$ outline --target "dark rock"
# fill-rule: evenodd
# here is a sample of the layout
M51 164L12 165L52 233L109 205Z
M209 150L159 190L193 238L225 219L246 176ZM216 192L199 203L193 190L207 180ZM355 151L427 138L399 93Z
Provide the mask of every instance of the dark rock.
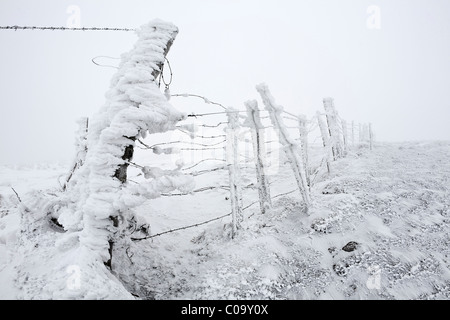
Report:
M351 252L357 249L359 245L358 243L354 241L351 241L347 243L342 249L342 250L347 252Z
M62 225L59 222L56 218L52 217L51 217L49 221L49 224L52 229L57 232L62 233L66 232L66 231Z
M345 191L343 187L336 185L328 185L322 190L322 194L328 195L331 194L340 194L345 193Z
M333 269L338 276L345 276L347 273L347 268L346 268L339 264L334 264L333 267Z

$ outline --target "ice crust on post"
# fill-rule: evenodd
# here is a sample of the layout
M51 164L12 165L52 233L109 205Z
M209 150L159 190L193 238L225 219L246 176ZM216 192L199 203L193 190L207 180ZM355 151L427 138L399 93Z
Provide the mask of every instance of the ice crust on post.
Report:
M302 154L302 159L305 170L306 178L307 183L308 187L311 187L310 178L310 172L308 154L308 132L306 127L307 125L307 119L305 115L299 115L298 118L300 141L300 142Z
M337 112L334 106L334 98L328 97L323 99L324 108L326 113L326 117L328 125L330 135L330 139L332 146L334 160L343 157L343 149L341 140L340 135L340 131L339 127L338 122Z
M89 123L89 118L85 117L77 119L78 129L76 133L75 147L76 149L71 171L67 175L65 178L65 182L62 186L65 191L67 186L73 175L75 171L83 165L86 157L87 149L87 138Z
M305 175L305 170L301 156L301 148L290 136L284 124L281 114L283 111L283 106L277 105L266 84L263 83L256 86L256 89L260 94L266 109L269 113L273 125L278 131L280 142L291 165L299 190L301 194L307 210L310 206L311 203L309 191Z
M244 102L247 112L247 118L245 122L245 125L251 128L252 141L255 160L255 164L257 177L259 201L260 201L260 209L263 214L272 207L269 182L265 173L265 144L263 132L263 126L261 122L257 101L254 100Z
M178 111L170 104L157 85L156 79L160 72L166 55L178 32L177 27L170 23L154 20L137 30L138 39L132 50L122 55L119 69L112 79L110 88L106 94L106 103L91 120L87 137L87 151L84 166L78 170L68 186L67 195L70 199L71 207L61 213L58 220L62 223L65 229L71 231L80 231L80 243L95 252L104 263L110 259L110 242L122 227L113 220L127 221L133 213L132 208L151 198L157 197L162 193L192 185L192 180L188 177L172 172L169 178L163 175L139 186L129 186L126 182L126 169L132 157L136 138L148 134L163 132L174 129L177 122L186 118L185 114Z
M325 122L322 119L319 111L317 111L316 115L321 134L323 144L325 152L325 157L324 155L325 162L326 160L328 174L331 174L331 163L330 165L332 158L332 145L330 141L329 133L326 126Z
M227 158L227 164L229 176L230 192L232 215L232 238L234 238L243 219L242 212L242 193L240 183L240 175L238 146L239 116L236 109L231 108L227 109L228 127L226 128L227 142L226 150Z

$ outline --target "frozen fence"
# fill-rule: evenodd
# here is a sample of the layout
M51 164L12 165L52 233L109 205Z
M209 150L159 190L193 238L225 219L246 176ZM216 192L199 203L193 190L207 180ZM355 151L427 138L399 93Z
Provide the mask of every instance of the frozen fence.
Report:
M60 193L53 195L39 209L59 232L68 232L58 246L64 250L67 246L80 247L81 260L103 264L112 271L114 265L121 265L121 259L128 255L128 251L133 245L131 241L141 241L226 219L226 229L232 238L243 232L244 223L251 215L273 213L275 200L288 195L298 198L303 205L297 213L307 213L315 205L310 193L319 177L325 179L332 173L333 162L348 155L352 147L365 144L373 148L372 124L350 124L339 117L332 98L323 99L324 111L309 119L303 114L294 115L278 104L265 83L255 87L263 103L251 100L233 108L194 93L170 94L173 73L166 56L178 33L176 25L156 20L135 30L138 37L136 44L128 53L122 55L106 96L106 103L93 117L80 119L76 140L76 153L74 161L61 186ZM144 215L157 207L158 201L172 205L169 196L177 210L184 210L174 202L196 207L198 220L182 226L165 223L163 229L152 233ZM191 101L202 102L202 108L194 108L191 113L180 112L179 98L187 98ZM21 237L32 229L27 220L34 212L23 209ZM106 28L73 28L69 30L114 30ZM36 28L31 30L68 30L68 28ZM26 30L30 28L14 26L9 30ZM167 221L172 207L163 211ZM164 67L170 74L170 79L164 77ZM113 256L119 261L113 265ZM21 198L13 188L20 203ZM120 271L113 273L120 278Z
M112 81L105 106L91 119L82 121L77 140L77 156L62 188L68 196L68 210L55 213L53 218L70 231L81 231L81 243L96 252L110 268L114 243L123 239L123 235L132 230L134 241L152 238L145 223L140 222L133 209L148 200L164 197L197 196L209 192L225 195L230 204L230 213L222 213L216 217L209 217L208 222L231 215L232 237L236 235L249 209L259 202L259 211L263 214L272 209L273 200L284 195L298 193L306 211L313 205L310 194L318 175L332 173L332 162L346 156L350 147L348 124L339 117L332 98L323 99L324 113L319 112L311 119L290 113L277 103L266 84L256 86L264 109L255 101L245 102L245 109L230 108L200 95L191 93L171 94L169 89L173 74L166 56L178 32L174 25L160 21L154 21L136 30L139 39L134 47L122 60ZM373 135L371 125L359 124L357 131L353 122L350 128L352 145L366 143L373 148ZM176 98L187 98L202 102L209 108L203 112L182 113L173 107L170 101ZM275 194L271 189L274 184L289 184L293 182L292 189ZM318 149L310 133L320 128L322 144ZM280 169L286 170L285 163L290 167L290 174L280 179ZM164 78L164 66L170 70L170 80ZM175 229L179 230L205 223L206 221Z
M272 208L272 201L282 196L299 192L306 209L311 205L309 193L319 175L331 173L332 162L346 156L351 149L365 143L371 143L369 125L355 125L352 120L350 128L347 122L339 117L331 98L324 99L324 112L317 111L316 115L310 119L303 115L295 116L276 104L267 87L258 86L259 90L269 107L264 109L259 108L256 100L244 102L245 110L227 108L222 104L196 94L173 94L172 98L193 98L200 102L222 109L196 113L190 112L185 120L179 122L174 132L169 136L159 137L160 142L149 143L147 138L137 140L137 148L158 156L167 156L164 161L175 166L182 172L193 177L199 186L186 192L177 192L161 193L162 197L192 196L199 193L214 192L225 196L230 202L230 212L192 225L177 228L141 238L134 238L136 241L200 225L231 216L232 238L237 233L247 211L259 203L259 211L263 214ZM272 195L271 185L287 183L285 179L274 179L285 162L290 165L297 188ZM138 183L139 177L144 175L145 161L155 161L143 156L140 163L131 163L137 170L131 181ZM243 175L255 178L252 182L242 180ZM212 181L220 181L220 184L207 184ZM258 200L249 202L246 199L255 199L255 194ZM330 113L334 116L327 118ZM323 143L318 143L319 138Z

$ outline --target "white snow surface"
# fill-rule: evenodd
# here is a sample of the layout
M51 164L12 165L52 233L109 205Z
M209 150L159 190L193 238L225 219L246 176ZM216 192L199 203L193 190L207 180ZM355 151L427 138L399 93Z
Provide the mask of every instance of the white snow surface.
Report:
M63 232L49 222L47 211L53 210L48 205L55 206L59 177L67 172L67 168L57 165L26 167L0 167L0 299L450 299L450 142L407 142L403 143L377 143L371 152L366 147L350 148L348 156L335 162L332 176L326 175L325 170L316 178L312 191L312 206L307 215L297 192L279 197L275 196L296 188L288 163L282 163L278 175L270 177L274 208L264 215L260 215L257 203L244 211L244 220L235 238L230 240L231 216L196 227L165 234L148 240L124 243L124 247L115 249L112 273L79 243L76 232ZM205 221L229 213L230 207L228 190L216 190L176 197L163 197L148 200L137 207L139 217L150 223L152 234ZM226 184L227 171L219 171L195 178L197 185ZM257 190L247 189L243 193L245 205L257 200ZM255 180L254 167L241 170L243 180ZM348 252L341 249L355 241L354 251ZM16 190L22 201L18 200L11 187Z

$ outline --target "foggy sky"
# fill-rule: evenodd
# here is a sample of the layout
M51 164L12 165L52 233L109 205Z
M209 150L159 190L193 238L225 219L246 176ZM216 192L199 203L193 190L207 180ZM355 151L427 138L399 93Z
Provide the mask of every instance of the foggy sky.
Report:
M371 122L378 141L433 140L450 140L450 100L446 97L450 87L450 0L337 0L267 1L223 0L121 1L1 0L0 5L0 25L65 26L71 14L66 11L70 4L79 6L81 26L137 28L155 18L171 22L178 26L179 33L168 55L174 76L170 89L172 93L191 93L200 94L225 105L243 109L243 101L259 98L254 86L266 81L277 102L293 113L312 117L317 110L323 110L322 99L331 96L341 117L348 121ZM92 116L105 102L105 93L115 69L95 66L90 59L100 55L117 57L131 49L137 38L133 32L17 31L0 30L0 164L15 164L71 160L74 154L75 120L83 116ZM380 9L379 28L368 28L368 20L373 16L366 10L373 5ZM102 63L117 64L117 60L102 59ZM176 108L178 100L171 100Z

